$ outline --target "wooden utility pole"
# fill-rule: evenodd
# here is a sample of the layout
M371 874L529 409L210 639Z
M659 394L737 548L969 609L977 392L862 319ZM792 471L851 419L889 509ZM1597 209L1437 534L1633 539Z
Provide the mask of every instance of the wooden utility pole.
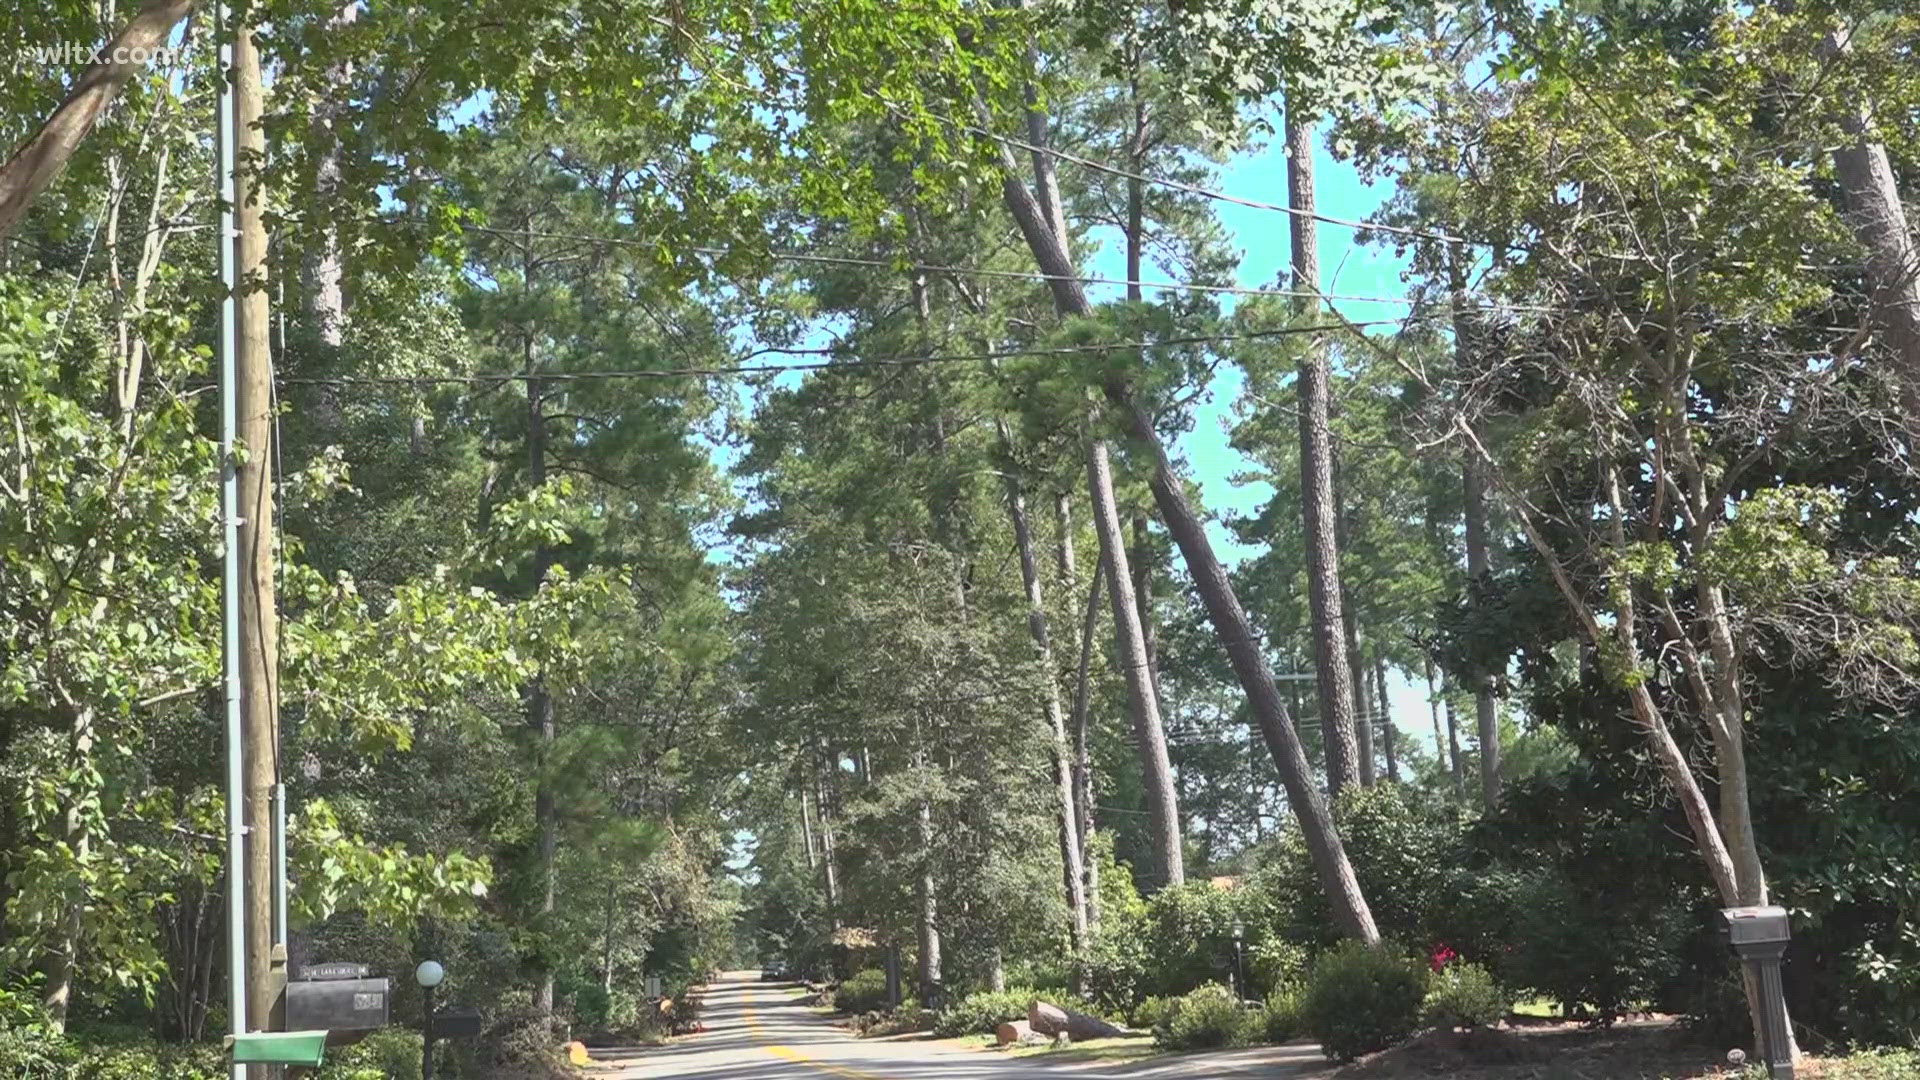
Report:
M247 964L247 1024L254 1031L275 1030L277 1009L284 987L284 955L275 959L275 861L274 792L278 779L278 651L274 543L272 375L269 298L266 288L267 239L261 174L266 142L260 124L264 103L260 57L247 25L239 25L233 49L236 163L235 260L238 275L234 366L236 437L244 456L237 469L239 504L239 648L245 796L244 938ZM253 1075L278 1075L256 1067Z

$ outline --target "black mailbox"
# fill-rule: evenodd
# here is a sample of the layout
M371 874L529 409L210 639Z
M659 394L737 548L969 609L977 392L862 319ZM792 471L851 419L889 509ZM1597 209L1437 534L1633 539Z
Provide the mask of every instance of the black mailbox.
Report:
M353 978L347 979L305 980L289 982L286 989L286 1023L289 1030L365 1031L388 1025L390 991L388 979Z
M480 1035L483 1027L481 1014L474 1008L456 1007L436 1010L432 1022L436 1038L453 1038L474 1037Z
M1724 909L1730 941L1738 954L1745 957L1777 952L1776 946L1782 946L1790 941L1787 913L1784 908L1776 906L1757 906Z

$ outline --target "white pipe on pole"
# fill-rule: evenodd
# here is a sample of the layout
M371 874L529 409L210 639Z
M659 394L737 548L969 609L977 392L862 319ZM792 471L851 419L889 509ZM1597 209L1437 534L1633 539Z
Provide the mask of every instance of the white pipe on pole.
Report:
M223 639L227 750L228 908L227 926L230 1029L235 1037L246 1034L247 972L244 939L244 819L239 608L239 500L235 446L237 426L235 390L235 351L237 332L237 255L235 149L237 137L233 82L233 47L227 36L229 11L224 3L218 6L216 33L219 40L219 103L216 135L220 200L219 261L223 287L219 339L221 404L222 513L223 519ZM231 1065L233 1080L246 1080L246 1065Z
M275 918L273 939L276 944L285 947L289 944L288 899L287 800L285 783L277 783L274 788L274 866L275 872L274 891Z

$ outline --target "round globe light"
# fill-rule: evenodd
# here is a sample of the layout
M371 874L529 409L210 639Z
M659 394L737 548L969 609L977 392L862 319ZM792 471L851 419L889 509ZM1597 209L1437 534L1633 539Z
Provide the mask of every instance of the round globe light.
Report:
M419 964L415 972L416 981L421 986L427 988L437 987L443 980L445 973L442 964L432 960L427 960Z

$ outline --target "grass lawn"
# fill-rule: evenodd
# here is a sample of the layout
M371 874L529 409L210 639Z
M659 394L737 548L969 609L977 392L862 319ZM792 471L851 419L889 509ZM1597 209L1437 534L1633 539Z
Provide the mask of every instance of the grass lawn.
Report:
M1168 1051L1154 1045L1151 1035L1139 1035L1093 1040L1056 1047L1051 1044L1031 1046L1016 1046L1007 1050L998 1050L996 1037L989 1035L977 1035L951 1040L953 1044L1019 1058L1045 1057L1052 1061L1068 1062L1076 1061L1131 1062L1157 1056Z
M1607 1029L1590 1029L1574 1023L1533 1025L1472 1033L1428 1032L1405 1044L1314 1076L1328 1080L1409 1080L1441 1076L1461 1080L1758 1080L1759 1072L1742 1073L1725 1066L1725 1049L1703 1045L1668 1017L1622 1021ZM1805 1059L1797 1073L1801 1080L1920 1080L1920 1053L1903 1051Z

